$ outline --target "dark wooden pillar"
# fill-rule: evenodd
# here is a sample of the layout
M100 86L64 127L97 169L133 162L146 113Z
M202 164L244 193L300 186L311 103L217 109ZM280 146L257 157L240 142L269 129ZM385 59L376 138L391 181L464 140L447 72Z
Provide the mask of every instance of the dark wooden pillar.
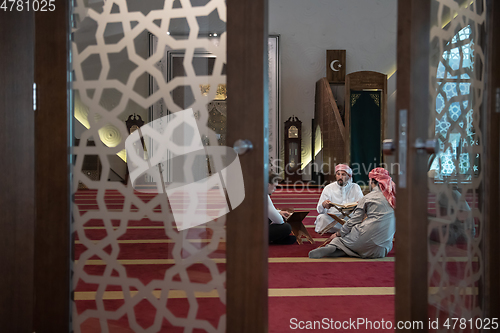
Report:
M68 52L68 1L57 1L55 12L40 12L35 15L36 29L35 58L35 81L37 85L37 110L35 114L36 162L36 205L35 264L35 296L34 329L37 333L70 332L70 247L69 188L68 109L68 89L67 74Z
M500 2L491 0L487 4L488 16L486 35L488 39L487 60L486 68L487 74L486 80L487 84L487 98L485 131L487 135L485 149L485 174L483 179L485 186L485 214L486 234L485 283L485 309L484 318L500 318L500 266L498 262L498 256L500 252L500 204L500 179L499 175L500 165L500 67L498 61L500 57L500 46L498 42L500 35Z
M268 262L267 245L268 237L266 193L267 189L267 171L265 167L268 163L267 145L264 145L265 127L268 117L264 93L267 89L268 2L264 0L228 0L227 6L227 85L231 95L228 99L227 128L227 145L232 146L237 139L250 140L255 148L240 157L245 186L245 201L227 216L227 332L243 333L268 332L268 308L267 304L268 286L267 266ZM252 232L248 232L248 223L252 223Z
M399 127L401 116L401 110L406 110L407 118L405 134L407 150L403 160L398 159L398 163L406 163L405 174L398 177L395 181L397 185L396 231L396 278L395 317L396 321L421 321L424 325L424 329L418 332L427 331L428 315L427 256L427 182L421 179L426 179L428 154L418 154L413 146L417 138L427 138L429 109L429 73L430 17L430 0L399 0L398 5L397 68L397 83L396 126ZM397 133L395 143L400 141L400 133ZM399 156L400 149L397 143L396 156Z
M33 316L33 284L35 197L35 150L33 97L34 68L33 64L34 22L32 12L6 12L2 10L0 14L0 215L0 285L2 290L0 294L0 331L5 332L32 332Z

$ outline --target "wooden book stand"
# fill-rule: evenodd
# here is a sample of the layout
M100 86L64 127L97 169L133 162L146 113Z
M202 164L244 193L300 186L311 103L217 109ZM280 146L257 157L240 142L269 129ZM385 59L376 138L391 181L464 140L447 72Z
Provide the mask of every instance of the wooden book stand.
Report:
M343 226L346 221L345 220L340 218L333 214L328 213L328 215L334 219L334 221L329 224L324 228L320 231L320 235L322 235L332 228L333 227L338 223L342 224Z
M281 209L286 210L293 214L285 221L291 225L293 234L296 238L298 244L301 245L303 241L302 236L304 236L311 244L315 244L313 239L302 222L304 218L308 215L309 211L294 211L290 209Z

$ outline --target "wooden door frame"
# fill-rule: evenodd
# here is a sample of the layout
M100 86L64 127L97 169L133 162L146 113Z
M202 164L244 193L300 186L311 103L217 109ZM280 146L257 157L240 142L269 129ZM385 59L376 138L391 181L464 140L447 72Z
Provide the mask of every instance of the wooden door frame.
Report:
M228 51L227 84L234 97L228 100L229 110L238 110L237 117L228 116L227 142L230 146L238 139L247 139L253 143L253 150L240 158L245 184L245 203L229 214L227 220L227 332L267 332L267 294L268 290L267 265L268 230L267 221L267 201L264 194L267 190L267 172L263 166L267 165L267 151L264 147L268 114L264 92L267 88L267 66L263 66L267 60L268 4L267 0L241 1L227 1ZM35 316L39 332L55 331L56 326L61 331L69 330L69 274L70 264L68 162L67 126L69 122L67 85L68 34L67 17L68 7L60 5L52 16L37 16L37 66L37 79L39 83L39 103L40 115L37 119L37 161L31 164L41 184L36 193L37 203L45 208L37 214L37 247L39 252L36 257L38 270L43 266L47 272L40 272L35 287L39 289L46 285L52 293L51 306L46 305L46 296L37 302L36 309L41 312ZM51 197L58 201L58 205L50 205ZM248 232L248 225L253 225L253 233ZM56 186L46 181L49 176ZM47 295L45 291L39 290L40 296Z
M345 90L345 95L344 99L345 103L345 132L344 136L345 140L345 163L350 164L351 160L351 106L350 99L351 91L373 89L381 90L380 113L381 111L381 139L384 140L386 136L387 122L386 123L387 115L387 75L379 72L371 71L358 71L346 75ZM381 157L380 161L383 162L383 156L379 156ZM382 146L380 152L382 155Z
M68 129L71 119L69 115L68 90L69 32L68 1L59 1L54 12L36 12L35 17L35 81L37 85L37 110L35 115L36 185L35 263L35 279L34 332L64 332L71 329L70 310L72 308L70 294L71 246L70 223L70 155Z
M396 251L395 276L395 321L421 321L424 325L424 329L418 332L427 332L428 312L427 257L427 182L421 180L427 178L428 154L416 154L412 144L419 138L426 139L428 135L429 99L429 77L422 72L422 68L429 68L430 30L430 0L398 0L397 69L396 128L400 120L400 110L407 110L407 126L406 181L406 187L401 187L403 178L399 174L395 180L397 186L396 233L395 247ZM399 157L399 145L396 145L396 161L400 164ZM396 130L395 143L399 142L399 130Z
M240 138L252 140L255 150L241 157L245 178L247 201L228 215L227 234L227 332L267 332L267 232L265 204L266 170L264 143L266 111L263 91L266 87L264 61L266 54L268 5L266 0L244 1L229 0L227 4L228 27L228 88L234 97L227 102L231 110L238 110L238 117L228 118L228 126L236 130L228 132L229 144ZM1 152L10 156L9 165L0 161L3 189L9 188L9 196L23 205L17 205L6 200L5 191L0 202L2 213L8 223L0 224L2 243L2 261L15 268L9 281L6 274L0 275L7 294L2 298L0 320L3 329L28 331L32 328L34 300L33 294L35 249L35 212L34 208L42 193L51 193L45 181L42 189L35 191L35 173L25 170L36 170L37 177L58 176L51 168L67 169L67 153L62 161L59 149L67 149L67 142L55 139L66 136L66 126L51 126L50 135L37 132L37 139L49 138L37 143L36 147L42 151L49 147L57 150L55 160L42 158L43 165L36 165L34 155L35 144L34 117L31 109L31 86L22 85L22 82L31 82L34 70L27 55L33 56L33 50L29 45L33 27L29 12L21 14L21 18L0 14L0 39L22 47L7 48L4 41L0 53L0 71L1 79L0 104L20 111L0 117L1 134L8 139L1 141ZM414 207L406 212L403 208L419 197L415 193L427 193L423 183L408 178L406 189L398 188L396 286L396 320L427 320L427 279L420 279L422 273L427 271L426 238L419 236L422 230L418 222L426 221L425 207ZM417 57L427 53L428 37L429 0L398 0L398 89L397 110L407 109L410 122L429 106L421 97L428 96L428 80L418 76L420 66L428 62L428 57ZM497 220L500 215L498 203L500 182L498 175L499 153L499 135L493 131L500 125L499 114L494 111L496 101L495 94L500 82L499 64L492 62L500 56L499 45L490 42L488 90L488 143L486 155L491 162L485 170L491 186L487 187L486 221ZM488 238L486 285L489 297L486 301L485 316L499 318L499 267L494 256L489 254L498 253L500 232L498 224L490 224ZM49 75L48 71L37 73L37 78L43 83L39 91L41 110L53 110L67 101L67 90L60 85L67 80L58 67L52 79L38 75ZM37 28L37 37L47 29L56 29L59 33L50 38L42 57L37 60L49 64L49 53L54 52L61 67L60 55L67 56L67 27L62 27L60 21L52 27L47 21ZM491 25L488 29L490 41L497 41L500 30L499 4L488 0ZM45 270L56 268L58 281L65 273L58 270L69 266L69 261L49 260L55 248L36 254L37 260L45 260ZM426 159L407 157L413 174L426 172ZM69 241L62 222L58 221L53 228L63 228L54 234L53 239L64 248ZM60 206L50 205L46 211L36 215L43 220L50 215L67 216ZM427 127L420 126L408 131L408 142L420 135L427 136ZM62 304L68 301L66 292L60 292L51 299L51 304ZM70 202L67 190L58 180L57 195L64 193L66 202ZM15 86L6 74L9 67L15 68ZM5 59L15 59L17 63L24 61L23 71ZM258 120L254 126L242 126L255 116ZM48 89L43 86L56 81L58 89ZM67 109L57 111L67 121ZM252 223L255 233L248 233L248 223ZM59 319L68 323L64 310ZM49 285L57 285L59 282L45 281ZM24 31L25 37L20 40L20 31ZM21 132L24 140L16 140ZM12 165L23 165L19 170ZM400 120L397 111L396 124ZM43 227L45 234L50 229Z
M499 133L500 123L500 111L496 106L500 101L500 64L496 60L500 59L500 46L497 41L500 37L500 3L495 0L487 0L488 9L486 34L488 41L486 70L487 74L485 80L486 84L486 127L485 148L485 166L483 179L485 187L485 205L484 220L486 225L485 236L485 260L484 313L484 318L500 318L500 284L500 265L498 265L498 255L500 251L500 224L498 223L500 216L500 179L499 175L500 165L500 137Z
M423 333L429 330L425 325L428 321L428 289L427 276L427 244L426 229L422 229L422 221L426 226L427 218L427 182L418 181L426 178L427 168L427 155L412 153L412 144L418 138L427 139L429 110L428 77L420 73L420 68L429 68L429 36L430 0L398 0L398 44L396 124L399 124L400 110L407 109L409 127L407 133L407 188L400 188L401 179L397 179L397 201L396 218L397 224L395 321L422 321L424 325ZM484 127L486 131L483 173L485 189L484 197L485 245L484 250L485 256L483 312L483 318L500 318L500 267L497 262L497 255L500 251L500 226L497 222L500 216L500 179L498 171L500 167L500 136L498 132L500 125L500 111L495 109L498 102L500 85L500 65L495 60L500 57L500 46L494 42L500 38L500 4L495 1L488 0L486 33L488 37L486 67L486 92L487 96L483 114L485 121ZM396 131L395 143L399 142L399 131ZM398 146L395 154L398 156Z
M69 180L69 155L67 135L68 121L67 76L68 48L68 2L60 1L53 12L0 12L0 87L0 105L1 109L0 153L2 157L10 156L0 162L0 171L2 175L0 208L2 212L0 231L3 274L0 274L0 280L5 292L1 298L0 327L9 332L70 332L70 285ZM36 108L34 112L33 83L37 83Z
M0 299L0 327L3 332L32 332L34 296L33 294L34 270L35 193L35 145L33 99L34 66L33 62L34 52L34 20L32 12L5 12L1 10L0 15L0 163L0 213L0 263L2 270L0 281L2 288Z
M227 235L226 251L227 265L227 332L243 333L268 332L268 238L267 207L268 149L265 145L268 123L267 97L264 93L267 89L268 4L268 0L227 0L227 84L229 92L227 126L227 145L232 146L237 139L247 139L253 143L253 150L240 157L245 187L245 199L243 204L228 214L226 227Z

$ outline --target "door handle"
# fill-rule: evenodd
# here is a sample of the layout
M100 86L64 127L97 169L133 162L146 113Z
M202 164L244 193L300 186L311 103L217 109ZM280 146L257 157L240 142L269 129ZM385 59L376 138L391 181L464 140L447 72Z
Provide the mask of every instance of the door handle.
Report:
M406 108L399 110L399 120L398 129L399 133L398 152L399 174L398 180L400 188L406 188L407 184L406 174L407 168L407 143L408 117ZM429 139L425 141L419 137L413 146L419 154L425 152L429 154L437 154L439 151L439 142L435 139ZM382 149L385 155L392 155L395 150L395 142L391 139L387 139L383 141Z
M429 139L424 142L424 140L420 138L417 138L415 142L414 146L419 153L427 152L429 154L437 154L439 151L439 144L437 140L435 139Z
M422 138L418 138L415 142L414 146L419 153L426 152L429 154L435 154L439 152L439 142L435 139L429 139L424 142ZM391 139L384 139L382 145L383 155L393 155L395 148L394 141Z
M396 148L395 147L393 139L384 139L382 145L382 150L384 155L393 155L394 152Z
M236 152L238 155L242 155L246 153L248 151L253 149L253 144L248 140L240 140L242 139L238 140L234 143L233 148Z

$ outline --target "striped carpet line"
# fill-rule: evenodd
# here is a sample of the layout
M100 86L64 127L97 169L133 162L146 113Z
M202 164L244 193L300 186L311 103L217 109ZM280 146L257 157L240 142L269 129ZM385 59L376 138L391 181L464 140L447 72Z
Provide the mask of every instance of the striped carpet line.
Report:
M127 226L126 230L149 229L160 229L164 230L166 226ZM83 227L84 230L102 230L107 228L103 226L96 226L94 227ZM205 226L195 226L188 229L210 229L209 227ZM118 226L113 226L114 231L115 230L119 228ZM176 229L177 227L176 226L172 226L172 228Z
M287 200L282 202L298 203L302 202L307 203L313 203L317 204L318 200L315 194L313 198L302 197L300 198L291 198L288 196L276 197L272 197L273 203L282 203L281 200L285 199ZM77 204L90 202L94 203L98 202L95 196L89 196L88 198L76 197L73 202ZM111 196L107 196L103 199L107 202L114 201L119 203L123 203L124 199L123 197L115 199L112 199ZM182 200L178 199L169 199L168 202L185 202L190 198L186 198ZM224 199L216 198L209 198L215 201L225 203ZM143 197L136 197L142 200L143 199L148 199L147 203L156 197L147 198ZM436 200L428 200L428 204L436 204ZM478 200L474 201L477 205ZM469 204L473 201L468 202ZM211 200L208 202L212 202Z
M316 205L310 206L306 203L299 203L301 204L293 203L274 203L277 208L287 205L292 205L297 210L305 210L316 211ZM208 207L214 207L212 208L198 208L198 210L211 209L220 209L226 207L226 203L207 203ZM99 208L97 203L88 203L83 204L78 204L79 209L92 209L94 210ZM104 204L107 206L123 207L125 203L112 203L108 202ZM181 205L177 205L171 203L170 206L173 206L175 208L181 209L184 207ZM137 206L133 203L131 203L126 206L132 206L137 209ZM160 205L158 205L152 209L161 209ZM199 203L202 204L207 204L205 203ZM200 207L202 206L197 206Z
M305 201L315 203L319 202L318 201L317 195L312 195L309 197L305 196L305 197L290 198L290 196L282 195L284 196L270 197L274 201L279 201L283 200L288 201ZM78 202L89 201L96 202L97 198L94 196L87 197L76 197L73 202ZM200 198L202 202L213 201L218 201L225 202L225 199L222 197L209 197L205 198ZM110 196L106 196L103 201L107 201L126 202L124 197L119 198L119 197L114 198ZM170 202L182 202L187 200L190 198L168 198ZM147 198L143 197L135 197L134 201L146 199L152 200L156 197Z
M307 257L278 257L274 258L269 258L268 263L297 263L340 262L340 263L344 262L394 262L395 258L394 257L390 257L375 259L347 258L349 257L334 258L310 259ZM174 259L119 259L115 261L123 265L159 265L174 264L178 261ZM94 265L96 266L107 265L107 261L95 259L97 260L86 260L85 265ZM226 263L226 258L212 258L211 260L216 263ZM74 263L78 263L77 259ZM199 261L195 263L202 263Z
M280 195L307 194L314 194L318 195L322 193L322 189L314 189L292 190L286 190L276 189L272 196ZM144 191L134 191L133 194L140 196L155 196L159 193L156 189L148 192ZM96 196L99 190L88 190L84 192L78 192L74 194L77 196ZM115 190L106 190L106 196L123 196L122 192ZM208 193L215 192L219 192L218 189L211 189ZM198 192L202 195L206 195L206 192Z
M125 211L122 206L122 208L107 208L106 207L105 212L128 212L126 213L133 212L139 212L139 208L127 208ZM79 210L81 216L82 215L89 211L102 211L97 207L95 208L83 208ZM152 212L155 213L160 213L163 211L160 209L153 209ZM205 211L211 211L218 212L221 210L219 209L205 209ZM197 214L202 214L199 212L197 212ZM149 212L147 209L144 210Z
M128 230L142 230L140 229L147 230L163 230L166 228L163 226L132 226L125 228ZM106 230L106 227L100 227L95 226L97 227L83 227L84 230ZM202 227L196 226L198 227L192 227L188 229L211 229L208 227ZM305 224L304 226L307 228L315 228L315 224ZM113 225L113 230L116 230L120 227L114 226ZM178 228L176 226L172 226L173 230Z
M272 198L273 202L289 201L298 202L317 203L319 199L315 196L310 198L304 197L306 198L291 198L288 196L285 196L277 198L274 197ZM97 198L93 197L87 198L75 198L73 201L77 203L82 202L97 202ZM212 201L221 202L225 202L225 199L220 197L214 197L212 198L199 198L203 202L214 202ZM125 202L125 198L112 198L106 196L104 199L105 202L111 202L109 201L118 202ZM178 198L169 198L168 202L183 202L190 199L188 198L182 199ZM147 198L137 197L132 201L138 201L137 199L141 200ZM155 198L148 198L148 202Z
M105 203L102 205L95 203L93 204L79 204L78 207L79 210L92 210L107 209L105 210L112 209L119 209L121 210L125 208L128 209L138 209L142 205L137 205L134 203L132 203L125 205L122 203ZM196 209L200 211L205 210L215 210L213 209L219 210L227 207L227 204L208 204L205 206L199 205ZM169 211L171 208L181 210L186 208L183 207L187 205L167 205L169 206L164 205ZM162 206L159 204L152 208L154 210L161 210ZM149 206L147 209L151 209Z
M339 263L354 262L395 262L395 257L389 257L374 259L348 258L350 257L335 258L309 259L308 257L281 257L277 258L269 258L268 263L308 263L331 262ZM167 265L176 264L176 259L119 259L115 261L122 265ZM478 262L478 258L460 257L447 257L444 261L442 257L437 261L441 262L470 262ZM107 265L107 262L103 260L85 260L85 266L89 265L100 266ZM226 263L226 258L212 258L211 261L218 263ZM80 260L75 260L76 265ZM194 263L202 263L201 261L193 262Z
M294 198L289 196L283 196L273 196L272 198L273 202L283 200L287 201L300 202L304 201L314 203L318 202L318 195L313 195ZM75 197L74 202L85 202L89 201L96 202L98 197L93 196L89 196L87 197ZM103 201L109 201L124 202L126 198L122 197L105 196ZM203 202L210 201L220 201L224 202L226 200L222 197L212 197L201 198L199 199L203 199ZM184 198L177 198L168 198L168 202L180 202L185 201L189 199L188 197ZM133 199L137 202L137 199L142 200L148 200L148 202L156 197L145 197L137 196Z
M127 229L133 230L142 229L163 229L166 227L162 226L127 226L126 230ZM103 226L92 226L90 227L83 227L84 230L103 230L107 228ZM189 228L190 229L210 229L210 227L204 226L198 226ZM313 228L316 226L313 224L305 224L303 225L307 228ZM115 230L119 228L118 226L113 226L114 231ZM178 228L175 226L173 226L173 228Z
M158 244L171 243L175 243L175 241L171 239L131 239L127 240L117 240L117 244ZM189 239L189 238L185 240L194 243L208 243L212 241L212 239ZM326 237L322 238L313 238L313 242L320 243L324 242L329 238ZM95 239L89 241L95 244L99 243L103 239ZM74 244L84 244L79 240L75 240ZM226 242L226 239L219 239L219 242L223 243Z
M268 297L307 297L330 296L395 296L395 287L334 287L332 288L272 288L268 289ZM429 287L428 292L432 295L443 291L447 292L448 288L454 292L458 292L459 295L478 295L478 287L472 287L461 288L455 287L442 288L435 287ZM97 292L85 291L87 292L74 292L74 301L91 301L96 300ZM124 295L123 291L107 291L102 294L102 300L120 300L124 299ZM187 293L182 290L168 290L168 299L182 299L187 298ZM195 298L219 298L220 296L217 290L206 292L194 292ZM158 299L161 297L162 290L154 290L150 292L152 296ZM140 292L138 291L129 291L129 296L134 297Z
M307 204L316 207L318 203L318 200L314 198L309 199L307 198L294 199L286 198L281 199L273 198L272 200L274 204L281 204L285 203L296 204ZM96 204L98 201L95 199L77 199L72 202L78 205L87 204ZM122 204L126 201L119 199L113 199L105 198L104 203ZM225 204L225 200L215 199L213 200L203 200L199 203L216 203ZM168 200L169 204L176 203L181 203L186 202L190 199L186 198L185 200ZM144 201L141 200L144 203L148 204L152 200ZM132 200L131 203L138 202L139 200ZM159 201L158 205L165 202Z
M120 212L124 213L135 212L140 212L139 208L135 207L107 207L101 210L99 207L86 207L79 210L81 216L85 213L90 211L95 212L105 211L106 212ZM219 208L212 208L202 209L196 210L196 214L201 215L205 213L210 216L210 214L219 214L217 213L226 207L221 207ZM163 212L161 208L156 208L150 211L156 213L161 213ZM297 211L304 211L310 209L297 209ZM145 211L145 214L150 212L146 209L142 209ZM318 215L311 215L310 217L315 217ZM172 212L169 208L167 212ZM173 208L176 209L176 207Z
M130 240L118 240L117 243L120 244L156 244L175 243L175 241L171 239L134 239ZM192 243L208 243L212 241L211 239L185 239ZM327 238L312 238L316 242L323 242L327 240ZM89 240L93 243L96 244L102 240ZM74 244L83 244L80 240L75 240ZM223 243L227 240L223 239L220 239L219 242Z
M153 230L158 229L162 229L162 230L166 227L162 226L129 226L125 229L130 230L136 230L145 229L145 230L149 229ZM91 227L83 227L84 230L104 230L107 228L103 226L93 226ZM210 227L202 226L198 226L189 228L190 229L210 229ZM305 225L306 228L313 228L316 226L312 225ZM120 227L117 226L113 226L113 229L116 230ZM174 226L172 228L176 229L178 227Z
M174 240L168 238L164 239L153 239L146 238L142 239L137 239L117 240L117 243L122 244L144 244L165 243L174 243ZM208 239L196 238L187 238L184 240L194 243L208 243L213 239L207 238ZM318 242L322 242L326 241L329 237L324 237L322 238L313 238L313 241ZM96 244L104 239L90 239L90 241ZM77 239L73 244L82 244L82 242ZM220 239L220 242L226 242L226 239ZM89 239L88 235L85 236ZM392 240L395 241L395 238ZM305 238L304 239L305 242Z
M301 189L289 190L277 189L272 195L272 197L279 196L302 195L319 195L322 193L322 189ZM75 197L89 196L96 197L98 193L98 190L87 190L74 193ZM150 191L134 191L133 193L137 196L149 196L153 197L159 194L157 190L152 190ZM124 197L124 196L120 191L116 190L106 190L105 197L111 196ZM478 200L478 195L466 194L466 198L470 200L474 199ZM428 198L436 200L436 195L433 193L428 193ZM220 191L217 189L212 189L212 190L207 193L213 193L212 192L216 193ZM207 195L206 192L199 192L200 195ZM130 193L126 192L127 196Z
M166 228L163 226L129 226L125 229L130 230L163 230ZM102 226L94 226L90 227L83 227L83 230L106 230L106 227ZM202 226L198 226L189 228L190 229L211 229L210 227ZM315 224L305 224L304 226L307 228L315 228ZM112 226L113 230L116 230L120 227L116 226ZM173 229L177 229L177 226L172 226Z

